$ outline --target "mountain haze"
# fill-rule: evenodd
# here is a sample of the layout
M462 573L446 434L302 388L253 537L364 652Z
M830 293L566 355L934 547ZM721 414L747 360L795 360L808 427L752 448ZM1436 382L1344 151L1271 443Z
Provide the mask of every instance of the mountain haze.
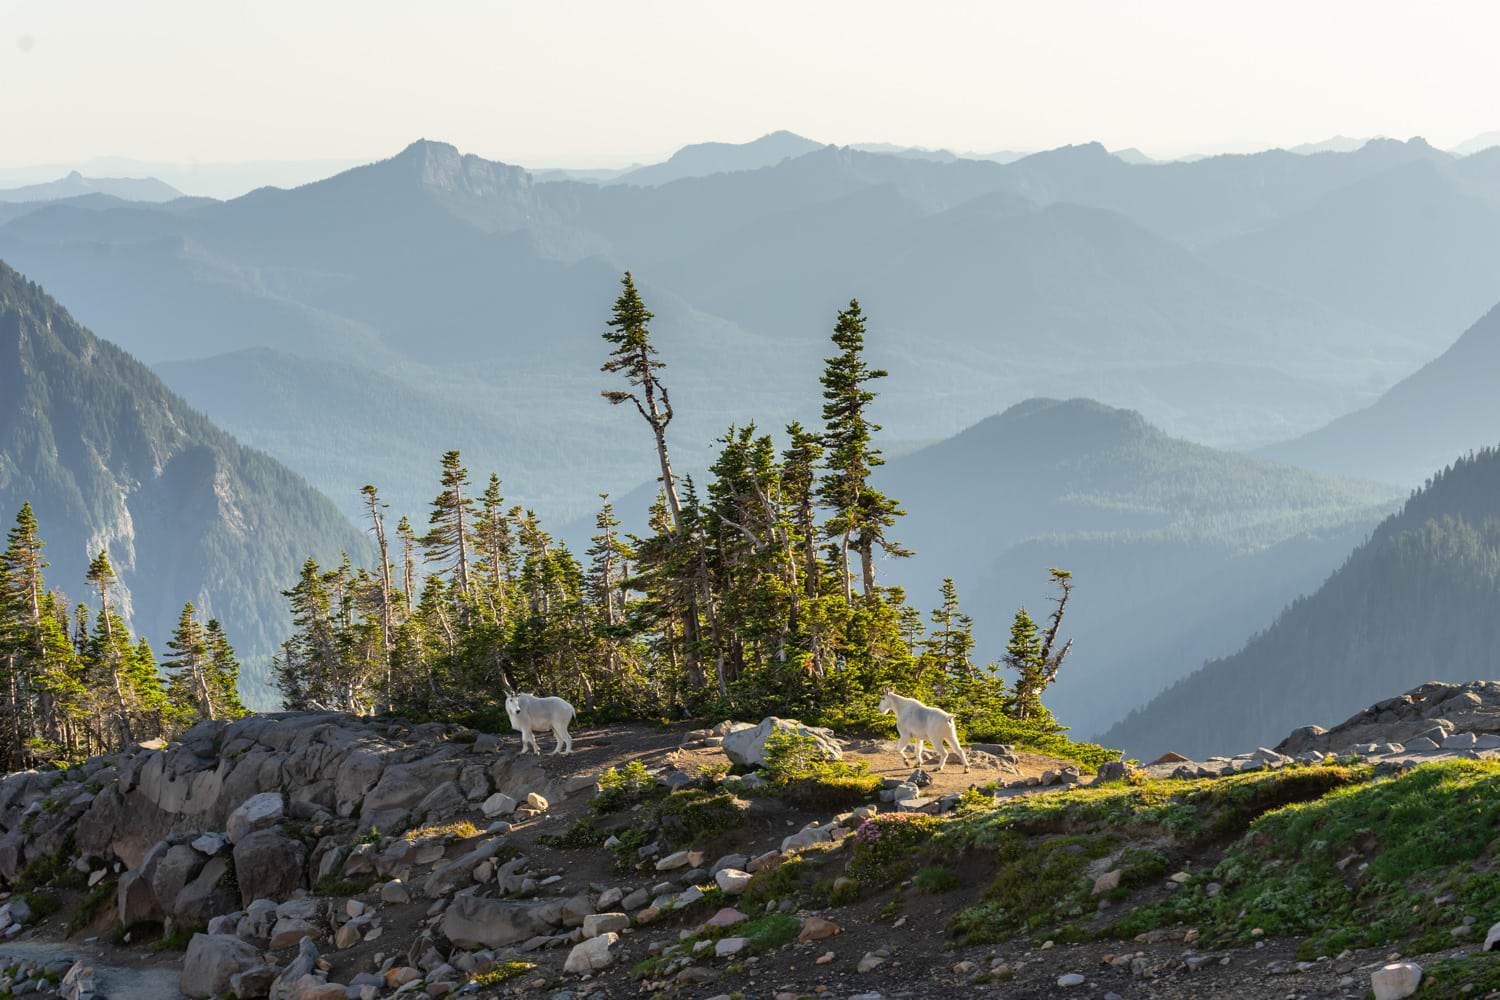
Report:
M1500 371L1500 309L1497 305L1473 325L1446 352L1387 391L1372 405L1344 416L1317 431L1260 450L1265 457L1333 474L1354 476L1415 487L1451 456L1488 446L1500 436L1500 394L1496 388L1496 373Z
M893 460L876 474L881 487L900 500L908 511L897 536L917 557L881 563L883 580L904 584L919 606L932 603L939 576L953 575L966 608L975 619L979 658L998 659L1003 652L1011 614L1023 604L1038 616L1048 610L1047 569L1057 565L1075 572L1077 587L1068 620L1077 651L1049 695L1049 704L1082 734L1096 733L1210 656L1231 652L1269 614L1322 580L1395 502L1396 490L1371 484L1335 479L1171 438L1135 413L1084 400L1031 399L946 440Z

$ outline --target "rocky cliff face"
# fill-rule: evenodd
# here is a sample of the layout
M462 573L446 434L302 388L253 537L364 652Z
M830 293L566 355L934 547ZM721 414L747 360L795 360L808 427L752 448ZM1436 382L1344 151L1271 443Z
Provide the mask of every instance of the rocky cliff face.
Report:
M173 921L185 927L202 926L213 914L195 897L191 912L172 908L183 883L202 874L210 859L231 851L247 905L257 894L281 898L336 873L356 830L399 834L416 822L459 813L469 803L489 798L494 789L518 789L523 800L528 793L559 793L535 760L495 753L496 739L440 724L409 726L342 715L297 713L251 717L233 723L200 722L179 741L163 747L147 744L67 770L10 774L0 783L0 879L19 882L29 866L76 857L82 871L120 872L119 919L125 927L142 921ZM160 877L175 887L173 892L160 892ZM164 863L172 874L153 878ZM227 885L228 865L216 870Z

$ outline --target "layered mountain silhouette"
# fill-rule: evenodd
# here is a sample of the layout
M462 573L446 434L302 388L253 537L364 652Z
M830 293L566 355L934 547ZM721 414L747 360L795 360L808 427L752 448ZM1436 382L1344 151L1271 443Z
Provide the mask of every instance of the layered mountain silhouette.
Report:
M1169 688L1104 734L1104 740L1142 758L1171 749L1194 756L1272 745L1295 727L1311 724L1332 726L1388 692L1408 689L1431 679L1491 678L1500 648L1500 618L1494 614L1500 587L1500 453L1491 448L1462 459L1438 474L1374 532L1316 592L1289 605L1272 624L1234 655L1213 661Z
M666 161L629 170L612 178L613 182L639 185L658 185L685 178L748 170L769 166L820 148L821 144L788 131L773 132L746 143L711 142L692 144L681 148Z
M1500 395L1496 386L1496 373L1500 371L1500 307L1494 307L1469 329L1446 352L1387 391L1374 404L1337 419L1325 427L1292 440L1262 449L1263 456L1312 469L1415 487L1451 456L1490 446L1500 437Z
M160 649L188 599L222 621L241 654L251 661L244 683L246 693L265 705L266 661L289 627L282 591L309 555L336 563L341 551L364 558L369 544L327 499L277 461L238 442L166 388L152 372L115 345L95 337L38 286L0 262L0 509L8 521L28 500L36 511L47 546L49 584L80 600L86 595L85 572L90 557L105 547L120 576L126 610L134 626Z
M153 202L166 202L182 197L182 193L170 185L153 177L139 178L106 178L86 177L77 171L71 171L65 176L53 181L0 189L0 202L32 202L57 200L94 194L109 196L128 201Z

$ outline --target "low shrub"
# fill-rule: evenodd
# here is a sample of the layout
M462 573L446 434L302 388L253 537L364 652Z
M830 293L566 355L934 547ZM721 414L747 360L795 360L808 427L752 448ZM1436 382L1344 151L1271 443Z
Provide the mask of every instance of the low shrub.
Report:
M816 740L804 734L776 729L767 738L764 751L765 763L762 773L769 783L768 791L802 808L842 809L866 803L875 797L881 786L881 780L864 765L826 759Z
M917 863L917 850L931 838L939 822L936 818L920 813L892 813L872 816L857 828L853 837L853 855L846 869L847 875L868 888L883 888L905 877Z
M461 840L473 839L483 835L483 831L469 820L460 820L443 824L430 824L407 831L402 837L409 843L415 843L422 840L447 838Z
M740 825L743 820L744 804L727 791L688 787L671 793L646 808L644 820L657 828L659 838L667 844L677 847L702 844Z

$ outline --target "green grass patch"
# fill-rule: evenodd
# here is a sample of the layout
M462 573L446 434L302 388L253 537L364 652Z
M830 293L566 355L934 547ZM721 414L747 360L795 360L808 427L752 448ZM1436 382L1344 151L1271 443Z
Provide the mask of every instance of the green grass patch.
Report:
M1467 995L1482 997L1500 989L1500 952L1484 953L1480 952L1459 958L1447 959L1423 965L1424 977L1417 996L1429 998L1446 998Z
M185 951L193 936L201 932L202 928L177 928L170 934L162 935L150 944L150 950L156 953L160 953L169 951L178 952Z
M1115 850L1115 839L1108 835L1054 835L1037 840L1015 831L1000 836L990 847L996 867L995 877L979 902L958 912L951 921L950 930L964 944L983 944L1008 940L1016 935L1090 916L1096 907L1091 897L1091 883L1085 873L1090 862Z
M970 726L965 734L966 740L974 742L1007 744L1015 747L1073 761L1091 770L1095 770L1104 763L1120 759L1121 751L1107 748L1097 744L1073 741L1060 731L1022 722L1003 716L996 715L987 719L983 725Z
M959 877L945 867L939 865L925 867L918 872L914 878L913 885L917 891L926 894L940 894L952 891L960 887L961 883Z
M993 881L979 902L955 915L949 930L964 943L992 943L1043 930L1058 942L1114 934L1123 936L1167 924L1203 921L1203 912L1185 905L1187 900L1206 897L1207 878L1198 879L1163 903L1123 912L1113 926L1095 924L1098 900L1092 895L1094 860L1119 854L1108 866L1121 872L1120 884L1104 896L1113 903L1125 902L1142 887L1159 882L1174 868L1171 854L1236 840L1254 827L1258 819L1302 803L1315 803L1340 790L1368 788L1373 774L1368 767L1287 767L1216 779L1148 781L1076 788L1069 791L1003 799L989 808L978 804L937 825L930 852L945 857L968 850L990 858L996 868ZM1285 906L1316 915L1323 899L1306 879L1289 879L1276 885L1286 893Z
M1466 916L1475 916L1481 929L1500 919L1500 876L1489 848L1500 829L1500 762L1452 761L1426 765L1399 777L1337 789L1316 800L1290 805L1264 814L1211 872L1199 877L1162 904L1136 913L1120 930L1182 922L1200 927L1209 942L1247 941L1254 927L1269 935L1303 936L1300 953L1303 958L1398 943L1411 954L1455 944L1448 932ZM1212 880L1223 887L1216 897L1207 896L1206 884Z
M512 960L498 964L490 969L471 978L470 982L480 987L495 986L515 979L527 974L536 968L536 964L518 960Z
M314 885L313 890L314 895L325 897L350 897L359 895L369 890L378 880L375 876L364 878L352 879L331 875L321 879Z

